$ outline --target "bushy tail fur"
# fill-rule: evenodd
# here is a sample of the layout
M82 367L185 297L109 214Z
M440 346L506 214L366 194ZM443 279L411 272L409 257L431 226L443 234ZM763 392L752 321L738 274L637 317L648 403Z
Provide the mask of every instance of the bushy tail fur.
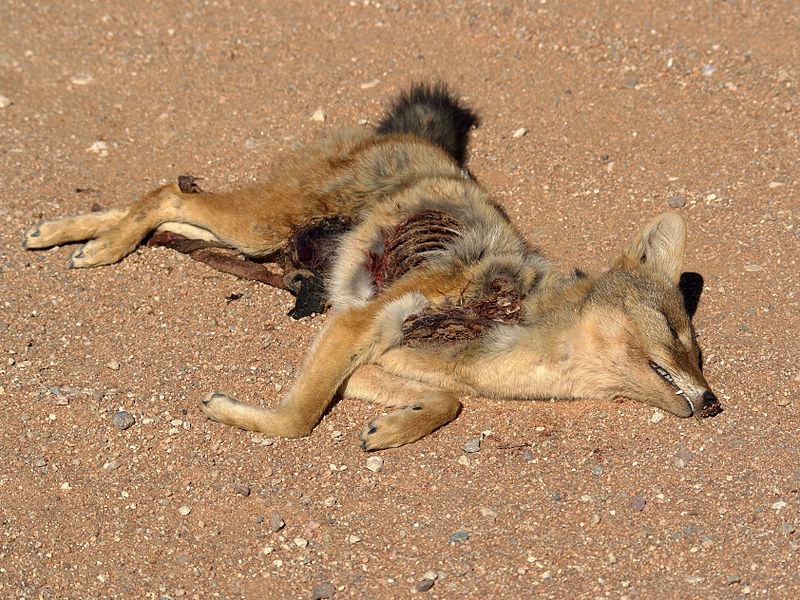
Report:
M386 117L381 120L377 127L379 134L403 133L415 135L437 144L448 152L462 168L466 158L469 130L480 123L476 113L463 105L453 97L446 86L442 84L431 85L423 84L414 84L408 92L404 93L395 101Z

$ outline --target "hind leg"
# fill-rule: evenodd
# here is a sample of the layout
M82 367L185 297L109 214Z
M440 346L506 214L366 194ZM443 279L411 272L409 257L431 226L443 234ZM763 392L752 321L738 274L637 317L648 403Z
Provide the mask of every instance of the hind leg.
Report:
M297 220L298 203L284 198L276 198L268 186L246 189L235 192L219 194L192 193L182 192L177 184L170 184L153 190L128 208L119 208L39 223L25 233L23 245L27 249L42 248L76 241L91 240L73 252L70 266L74 268L92 267L117 262L136 248L145 236L162 226L174 231L181 226L190 226L192 231L204 230L208 232L207 239L219 240L249 256L264 256L275 252L285 245L291 231L291 224Z
M112 209L63 218L58 220L42 221L25 231L23 239L23 248L28 249L41 249L73 242L83 241L96 237L119 222L127 213L127 209L115 208Z

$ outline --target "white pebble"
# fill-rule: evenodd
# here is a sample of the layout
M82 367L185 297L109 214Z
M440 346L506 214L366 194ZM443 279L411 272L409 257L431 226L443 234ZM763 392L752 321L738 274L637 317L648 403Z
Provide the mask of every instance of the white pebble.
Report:
M108 155L108 146L106 142L102 141L94 141L91 145L86 151L92 153L98 154L100 157L104 157Z
M1 95L0 96L0 109L5 108L11 105L11 101L8 97Z
M317 109L311 116L311 120L317 122L325 122L327 118L327 116L325 112L321 109Z
M657 411L655 412L654 412L650 419L652 423L657 423L663 420L664 419L664 415L661 411Z
M93 77L90 75L80 75L74 76L70 80L73 85L81 85L79 86L87 85L93 82Z
M191 513L192 509L191 507L185 505L180 507L178 511L180 515L185 516L186 516Z
M518 128L512 135L513 138L520 138L524 136L529 132L526 128Z
M380 457L376 456L371 456L366 461L366 468L372 472L376 472L380 471L383 467L384 463L384 459Z

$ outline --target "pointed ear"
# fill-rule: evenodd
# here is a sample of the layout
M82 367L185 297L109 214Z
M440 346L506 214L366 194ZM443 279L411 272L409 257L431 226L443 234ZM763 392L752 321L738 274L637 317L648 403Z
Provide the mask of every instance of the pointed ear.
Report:
M641 228L632 242L624 247L620 266L625 269L640 265L666 276L672 283L677 285L681 275L685 249L686 237L686 225L684 219L676 213L663 213L650 221Z

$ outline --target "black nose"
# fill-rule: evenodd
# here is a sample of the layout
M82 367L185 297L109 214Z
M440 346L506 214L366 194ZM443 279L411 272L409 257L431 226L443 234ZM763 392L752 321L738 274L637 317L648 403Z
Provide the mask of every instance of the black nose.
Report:
M709 417L717 415L723 410L716 395L710 391L705 391L702 398L703 407L699 414L703 417Z

